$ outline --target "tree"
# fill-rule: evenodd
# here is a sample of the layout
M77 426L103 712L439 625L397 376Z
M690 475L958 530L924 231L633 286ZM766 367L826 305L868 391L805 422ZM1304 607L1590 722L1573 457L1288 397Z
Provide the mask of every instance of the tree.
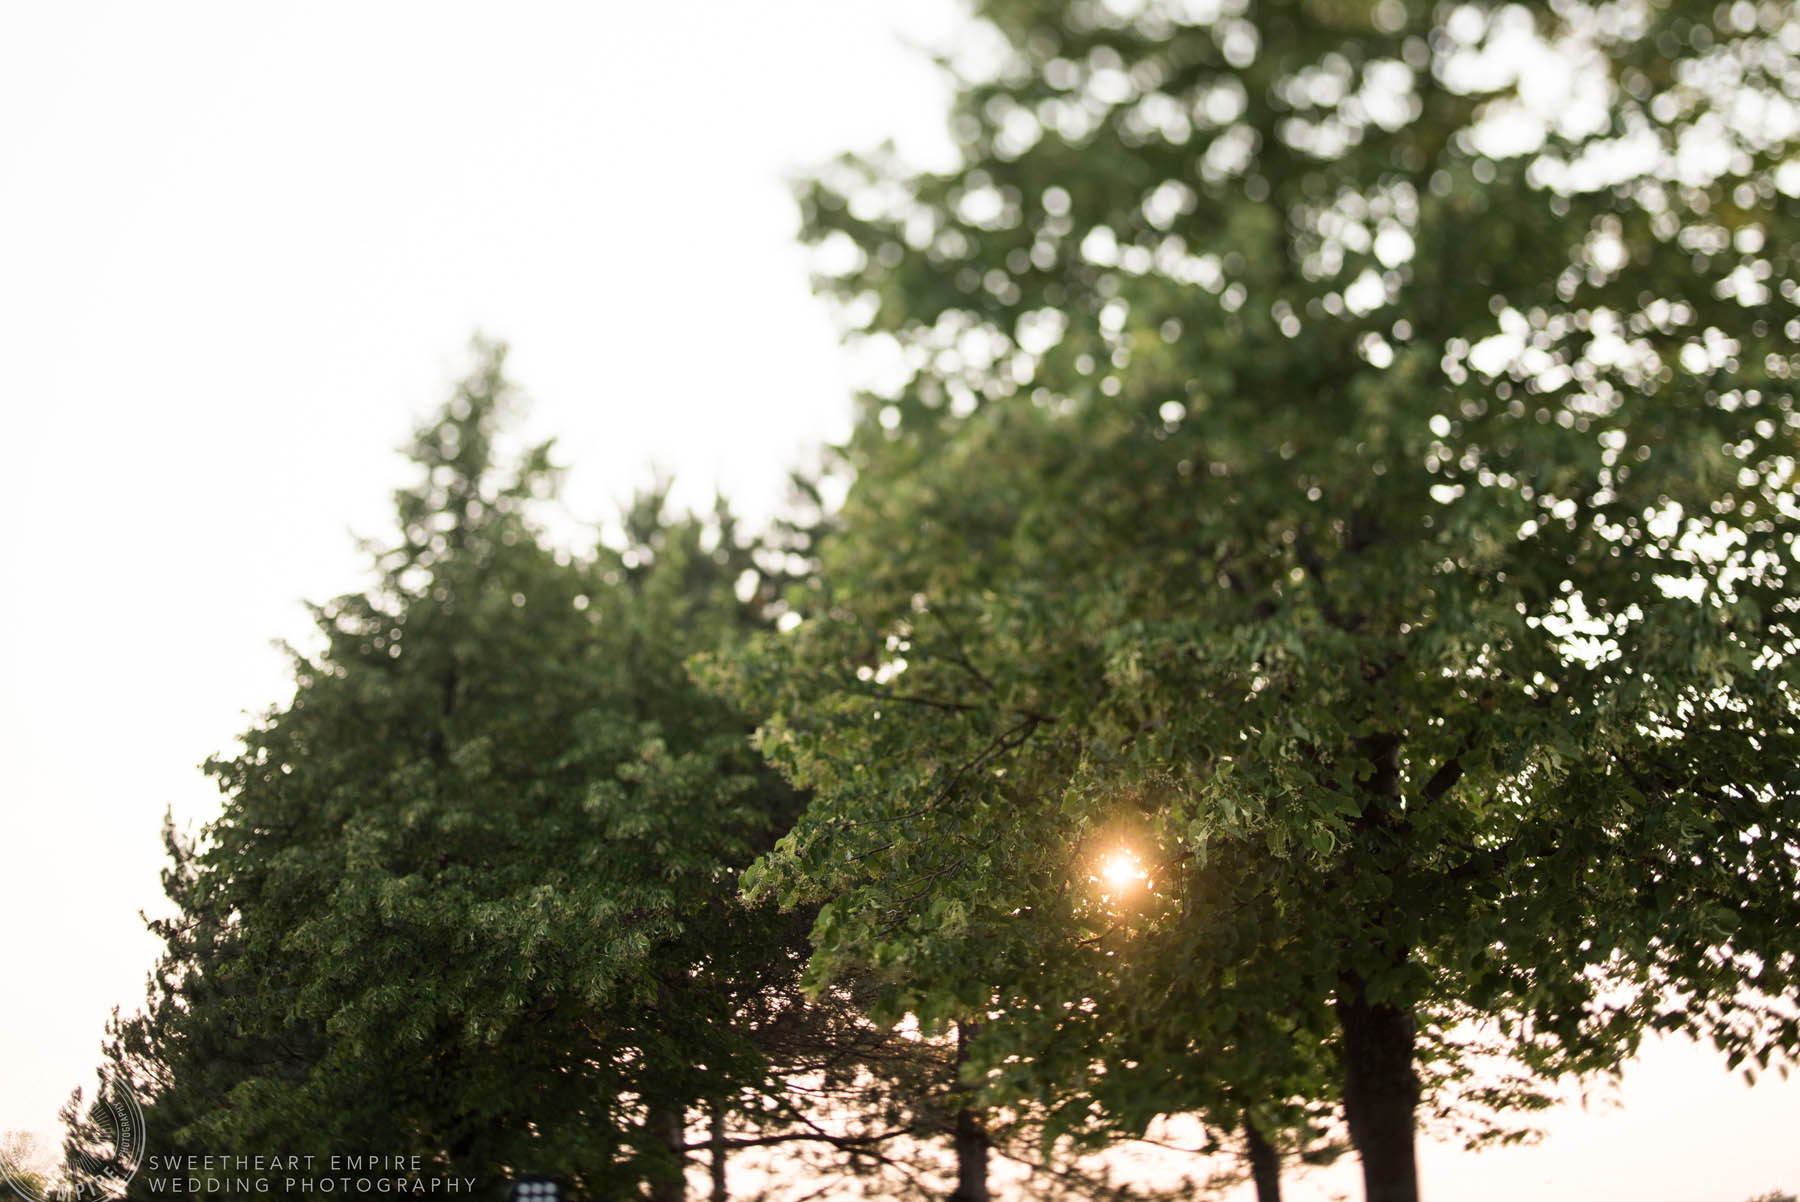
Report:
M98 1073L91 1102L85 1104L82 1088L74 1089L59 1114L64 1130L60 1196L78 1198L121 1197L143 1159L145 1132L142 1113L131 1090L103 1071Z
M52 1174L35 1136L26 1131L8 1131L0 1135L0 1182L24 1198L35 1199L46 1197L51 1188Z
M1795 591L1796 172L1796 42L1780 7L1654 1L1544 5L990 0L977 6L995 61L959 80L956 169L921 175L885 153L840 162L803 194L806 236L849 266L824 280L901 382L868 398L844 461L855 478L804 622L717 668L717 685L769 714L760 745L814 799L798 826L748 877L752 897L821 902L812 979L862 966L890 975L929 1022L985 1017L970 1073L994 1098L1045 1098L1072 1132L1179 1109L1279 1133L1339 1103L1372 1200L1415 1199L1418 1108L1532 1104L1535 1079L1614 1068L1652 1027L1710 1035L1736 1064L1793 1054L1800 863ZM1521 1077L1496 1087L1472 1075L1471 1024L1513 1057ZM1134 856L1142 886L1129 900L1092 880L1101 855Z
M709 520L669 517L663 494L643 497L625 517L625 547L577 557L550 549L530 515L555 485L548 447L524 448L509 471L503 451L510 402L499 348L490 348L444 412L420 429L412 449L420 480L397 494L398 546L377 554L375 587L315 608L323 649L295 656L296 694L245 736L242 752L208 763L228 801L196 847L170 834L172 919L157 926L168 944L144 1015L115 1023L107 1055L128 1070L177 1144L304 1154L373 1146L490 1179L529 1169L563 1177L581 1192L682 1197L690 1115L731 1115L771 1087L772 1066L756 1035L792 994L803 922L736 899L735 877L798 809L797 797L747 747L752 719L690 685L683 660L737 639L763 620L735 591L755 564L726 511Z
M530 516L555 485L547 447L524 448L511 472L502 462L511 402L499 348L483 348L481 365L412 445L421 480L397 495L399 546L376 554L376 586L315 609L324 649L295 657L296 695L245 736L243 753L208 764L228 795L224 813L196 841L164 823L172 917L150 924L166 943L141 1013L112 1020L102 1052L144 1099L163 1155L277 1147L292 1156L380 1144L483 1179L533 1169L605 1196L685 1197L687 1167L705 1160L714 1198L725 1197L731 1156L776 1147L815 1173L930 1182L930 1143L945 1131L942 1051L868 1019L868 989L804 997L797 982L810 912L786 915L738 899L735 874L796 815L801 801L749 748L752 717L693 686L684 663L695 651L724 649L781 613L780 587L805 566L830 523L798 512L774 540L746 540L723 504L709 519L672 517L661 485L623 514L622 545L582 558L550 549ZM143 1180L138 1194L168 1196L171 1183Z
M172 814L165 814L162 835L169 862L162 871L162 884L174 915L146 922L165 947L149 977L143 1008L128 1017L115 1007L102 1042L102 1062L142 1100L146 1133L154 1133L159 1158L205 1155L210 1147L203 1132L204 1121L225 1111L234 1086L254 1076L280 1074L297 1089L308 1065L319 1056L319 1033L299 1024L287 1024L269 1036L257 1033L244 1021L245 1000L230 993L231 964L241 950L241 923L233 919L233 907L216 890L216 876L203 870L193 839L175 826ZM73 1168L87 1139L78 1098L62 1114L65 1131L65 1164ZM136 1199L151 1195L147 1177L132 1180L125 1196Z

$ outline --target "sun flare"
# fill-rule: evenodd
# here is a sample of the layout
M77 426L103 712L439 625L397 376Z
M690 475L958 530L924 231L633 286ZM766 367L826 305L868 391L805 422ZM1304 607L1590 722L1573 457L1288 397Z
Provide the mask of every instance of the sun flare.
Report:
M1125 891L1145 882L1146 872L1133 853L1128 850L1119 850L1107 856L1100 867L1101 876L1109 886L1118 891Z

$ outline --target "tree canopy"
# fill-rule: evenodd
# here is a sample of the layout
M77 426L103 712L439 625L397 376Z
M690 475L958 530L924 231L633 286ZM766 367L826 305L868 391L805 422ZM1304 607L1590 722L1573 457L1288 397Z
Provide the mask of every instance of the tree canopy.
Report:
M886 974L927 1020L983 1020L970 1071L994 1102L1037 1098L1072 1132L1197 1110L1222 1133L1249 1119L1279 1132L1340 1104L1372 1200L1416 1198L1413 1144L1420 1103L1462 1112L1533 1101L1532 1078L1613 1069L1651 1028L1713 1037L1735 1064L1794 1053L1800 889L1795 560L1800 187L1800 44L1781 5L1664 2L1487 4L987 0L976 9L996 51L959 80L956 168L918 173L887 152L842 160L804 191L805 226L866 355L886 370L842 456L854 480L802 623L716 665L716 684L762 712L761 748L814 798L797 826L746 878L752 897L820 903L812 979L864 967ZM1524 1078L1498 1084L1472 1076L1475 1044L1506 1051ZM1105 856L1126 857L1118 888L1106 885Z
M179 1148L407 1151L492 1181L542 1171L594 1196L680 1197L691 1154L711 1148L719 1198L726 1151L808 1138L866 1168L888 1137L954 1135L960 1202L984 1198L987 1149L1024 1130L1049 1149L1091 1149L1167 1115L1198 1115L1213 1146L1241 1141L1266 1200L1283 1156L1355 1147L1371 1202L1415 1202L1419 1122L1462 1122L1470 1139L1508 1138L1558 1075L1614 1071L1650 1030L1707 1036L1747 1072L1800 1052L1800 762L1795 369L1800 338L1800 28L1783 5L1750 1L980 0L978 54L955 56L957 165L919 172L886 150L834 163L801 190L803 225L866 362L881 368L838 459L850 492L791 549L743 538L727 513L681 518L653 491L593 554L555 550L535 517L557 480L549 447L511 447L502 354L494 347L410 448L416 469L368 588L315 608L318 649L294 652L295 693L209 766L227 804L195 842L169 830L167 947L143 1014L114 1022L107 1049ZM807 1096L849 1109L847 1126L803 1114ZM902 1014L941 1041L892 1039Z
M684 658L729 644L761 621L759 602L738 595L753 558L725 510L707 520L669 516L661 493L643 497L624 518L624 545L584 556L552 549L531 516L556 483L547 445L504 453L510 401L499 348L489 348L450 404L413 441L418 482L396 494L399 543L377 553L375 585L314 609L322 647L294 655L296 693L244 736L242 752L209 762L227 804L193 847L171 832L168 886L178 914L157 927L169 943L145 1014L115 1024L111 1049L145 1091L160 1138L207 1151L254 1148L299 1155L376 1147L496 1181L525 1170L560 1176L580 1192L616 1196L649 1182L654 1196L680 1196L689 1113L737 1113L772 1092L773 1064L757 1036L795 999L797 919L737 900L735 876L793 817L798 797L749 750L750 717L689 684Z

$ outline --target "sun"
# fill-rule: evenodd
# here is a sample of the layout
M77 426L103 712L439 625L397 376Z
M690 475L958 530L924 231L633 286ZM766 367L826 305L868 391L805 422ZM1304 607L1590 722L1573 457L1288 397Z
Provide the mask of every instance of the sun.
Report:
M1109 854L1103 861L1100 868L1101 877L1116 891L1123 892L1144 883L1147 874L1135 855L1129 849L1120 849Z

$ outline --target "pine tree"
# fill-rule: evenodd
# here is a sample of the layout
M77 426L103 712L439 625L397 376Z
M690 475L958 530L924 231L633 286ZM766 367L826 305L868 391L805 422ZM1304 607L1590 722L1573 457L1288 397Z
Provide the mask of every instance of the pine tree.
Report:
M756 567L730 516L671 518L664 494L644 496L625 518L626 545L586 558L552 550L531 516L556 483L548 446L528 448L504 466L510 393L493 348L443 413L420 430L412 449L420 481L396 495L400 541L378 555L375 585L314 609L323 649L294 656L296 693L244 736L243 751L208 763L226 796L224 812L192 847L171 833L167 885L178 914L156 928L168 945L143 1014L115 1022L107 1052L144 1091L163 1140L207 1150L276 1148L294 1155L376 1147L491 1181L527 1169L564 1178L578 1191L610 1196L648 1181L659 1197L680 1197L692 1123L770 1092L773 1069L756 1027L794 988L802 923L737 898L736 876L798 810L797 798L748 748L752 720L689 683L685 659L731 643L764 621L759 607L736 595Z

